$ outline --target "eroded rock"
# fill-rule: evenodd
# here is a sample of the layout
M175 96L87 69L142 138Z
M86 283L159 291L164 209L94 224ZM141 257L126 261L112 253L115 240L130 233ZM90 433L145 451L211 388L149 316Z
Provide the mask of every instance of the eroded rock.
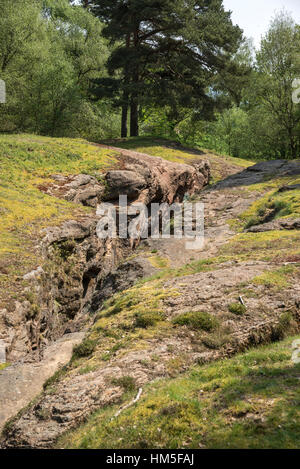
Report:
M80 175L69 176L57 175L53 175L52 178L54 182L47 185L39 185L40 190L50 195L85 205L85 206L96 207L100 201L105 189L103 185L94 177L86 174L78 174Z

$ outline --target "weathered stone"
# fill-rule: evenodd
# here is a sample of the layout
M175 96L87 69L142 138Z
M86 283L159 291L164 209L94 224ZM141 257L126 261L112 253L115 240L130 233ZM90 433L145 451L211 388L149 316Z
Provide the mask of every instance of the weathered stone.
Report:
M300 218L289 218L285 219L279 219L266 223L261 223L263 224L253 226L246 230L249 232L256 233L277 230L299 230L300 228Z
M109 172L106 177L108 186L108 193L115 198L120 194L128 195L132 198L147 205L153 202L165 202L170 203L182 201L185 193L193 194L198 192L208 184L210 176L210 165L208 161L194 163L194 165L182 164L171 162L164 159L133 151L122 150L121 157L123 170ZM113 147L109 148L119 150Z
M261 162L249 167L237 174L232 175L220 182L215 187L215 189L230 187L245 186L260 183L272 178L277 177L300 174L300 160L295 160L291 161L287 160L272 160Z
M96 207L98 202L99 203L104 192L104 186L98 182L96 178L92 176L84 174L78 174L80 175L69 176L57 175L53 175L52 178L55 182L51 183L47 186L43 185L39 186L40 190L50 195L51 195L88 206Z
M127 195L129 199L133 199L137 198L142 190L146 188L146 182L144 178L140 175L133 171L123 170L117 171L109 171L106 175L106 181L107 187L105 196L105 200L113 200L119 197L119 195Z

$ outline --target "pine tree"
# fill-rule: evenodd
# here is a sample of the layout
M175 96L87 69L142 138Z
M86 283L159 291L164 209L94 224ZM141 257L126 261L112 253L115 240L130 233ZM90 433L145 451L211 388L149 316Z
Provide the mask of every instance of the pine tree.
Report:
M106 24L104 33L115 46L108 62L108 69L112 80L99 80L96 84L94 91L97 97L108 96L114 97L115 103L122 106L122 136L127 136L127 111L130 106L130 136L137 136L139 131L138 122L139 106L150 103L155 104L181 105L188 106L195 102L203 103L210 100L206 92L215 74L228 67L231 57L240 44L242 33L238 26L233 26L229 13L224 10L222 0L93 0L88 3L92 12Z

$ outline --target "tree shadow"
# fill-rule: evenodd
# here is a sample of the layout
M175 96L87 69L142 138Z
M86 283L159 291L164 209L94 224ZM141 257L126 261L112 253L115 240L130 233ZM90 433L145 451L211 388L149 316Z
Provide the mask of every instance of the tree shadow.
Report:
M284 185L284 179L287 179L287 185L291 177L300 175L300 160L271 160L258 163L245 169L238 173L229 176L216 184L209 189L216 190L227 188L232 188L242 186L249 186L261 183L266 183L278 178L282 178Z
M218 412L233 415L233 421L224 434L213 434L213 444L217 447L274 448L299 447L300 427L300 421L299 417L300 407L299 381L300 377L300 364L284 368L265 366L250 371L237 383L229 383L222 387L222 394L216 398L215 408ZM250 409L238 411L240 402L252 404Z

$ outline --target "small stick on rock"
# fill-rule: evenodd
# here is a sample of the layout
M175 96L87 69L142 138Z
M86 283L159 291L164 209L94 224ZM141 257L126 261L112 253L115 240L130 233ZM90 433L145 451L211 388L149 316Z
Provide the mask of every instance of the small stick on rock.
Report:
M243 296L239 296L239 300L242 305L245 306L245 303L242 297Z
M120 415L121 413L122 412L130 407L136 403L140 399L143 389L141 388L139 388L137 395L134 399L124 406L119 409L116 413L111 419L112 420Z

